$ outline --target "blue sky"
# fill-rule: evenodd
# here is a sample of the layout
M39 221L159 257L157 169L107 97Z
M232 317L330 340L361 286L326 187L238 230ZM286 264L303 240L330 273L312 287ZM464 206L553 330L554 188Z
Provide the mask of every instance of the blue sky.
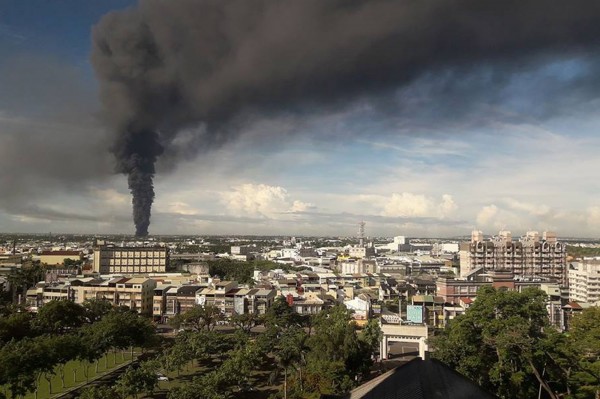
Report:
M369 235L458 236L479 228L489 235L505 228L519 234L529 230L554 230L561 236L597 237L600 233L600 187L595 183L600 165L596 152L600 146L597 92L584 83L586 76L598 73L595 54L574 52L521 66L498 80L491 65L476 65L466 74L441 69L425 75L377 102L365 100L331 112L273 116L251 119L237 139L211 152L192 156L175 164L159 160L151 234L239 234L354 235L362 219ZM132 233L131 204L125 176L114 174L114 162L109 152L112 133L100 123L97 86L89 60L91 27L107 12L136 4L132 1L0 0L0 182L4 190L0 198L0 230L7 232L41 232ZM448 97L459 105L448 108Z

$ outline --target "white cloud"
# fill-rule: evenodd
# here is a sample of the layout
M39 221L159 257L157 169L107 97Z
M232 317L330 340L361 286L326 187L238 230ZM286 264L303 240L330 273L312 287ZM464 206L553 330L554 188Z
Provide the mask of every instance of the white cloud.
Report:
M280 186L272 186L264 184L252 184L249 183L234 187L232 191L221 193L222 201L228 210L234 215L273 218L280 218L283 213L304 211L313 206L312 204L303 202L298 200L291 200L286 189Z
M458 208L452 196L448 194L444 194L442 197L442 201L439 205L439 213L441 217L445 217L449 216L454 213L457 209Z
M400 217L406 217L425 216L429 214L430 210L433 206L432 200L423 195L415 194L405 192L403 193L393 193L387 204L386 204L382 213L383 216Z
M126 194L123 194L112 188L104 189L94 187L90 189L91 194L97 199L103 202L107 205L114 206L118 206L130 203L131 201L130 196Z
M478 225L483 226L487 226L491 223L498 213L498 207L493 204L483 207L477 215L476 220Z
M289 212L304 212L310 209L316 208L315 207L315 205L311 203L308 203L297 200L294 200L291 207Z
M524 202L511 198L505 199L505 201L509 207L514 210L523 211L531 215L536 216L543 216L548 215L552 211L550 207L542 203L538 204Z
M197 215L199 211L188 204L184 202L172 202L168 204L168 210L169 212L181 215Z
M393 193L387 200L384 206L384 210L381 214L382 216L397 217L443 217L450 216L457 208L452 196L448 194L444 194L439 202L432 198L422 194L417 194L406 192L401 193Z

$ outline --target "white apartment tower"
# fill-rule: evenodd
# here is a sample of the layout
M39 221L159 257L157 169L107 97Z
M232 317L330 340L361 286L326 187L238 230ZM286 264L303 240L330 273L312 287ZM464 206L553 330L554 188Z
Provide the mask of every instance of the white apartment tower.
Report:
M600 301L600 260L585 260L582 262L575 262L571 263L568 271L569 293L569 299L576 302L594 304Z
M538 232L530 231L517 240L513 240L511 232L505 230L488 240L484 240L482 231L472 231L470 243L461 244L460 253L461 276L464 276L474 269L483 268L484 271L509 271L518 276L529 277L547 277L552 278L563 284L567 284L566 245L558 242L555 232L544 232L541 238Z

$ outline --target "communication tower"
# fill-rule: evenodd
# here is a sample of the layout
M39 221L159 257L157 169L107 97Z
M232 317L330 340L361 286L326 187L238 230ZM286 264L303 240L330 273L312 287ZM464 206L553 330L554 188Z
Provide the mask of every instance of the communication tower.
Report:
M362 220L359 224L358 236L359 240L359 247L363 248L364 247L365 229L365 224L367 224L363 221Z

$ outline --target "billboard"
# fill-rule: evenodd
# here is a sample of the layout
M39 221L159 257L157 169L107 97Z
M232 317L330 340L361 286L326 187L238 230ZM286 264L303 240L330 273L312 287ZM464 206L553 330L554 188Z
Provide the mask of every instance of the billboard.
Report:
M423 306L419 305L407 305L407 320L408 322L417 323L423 323Z

